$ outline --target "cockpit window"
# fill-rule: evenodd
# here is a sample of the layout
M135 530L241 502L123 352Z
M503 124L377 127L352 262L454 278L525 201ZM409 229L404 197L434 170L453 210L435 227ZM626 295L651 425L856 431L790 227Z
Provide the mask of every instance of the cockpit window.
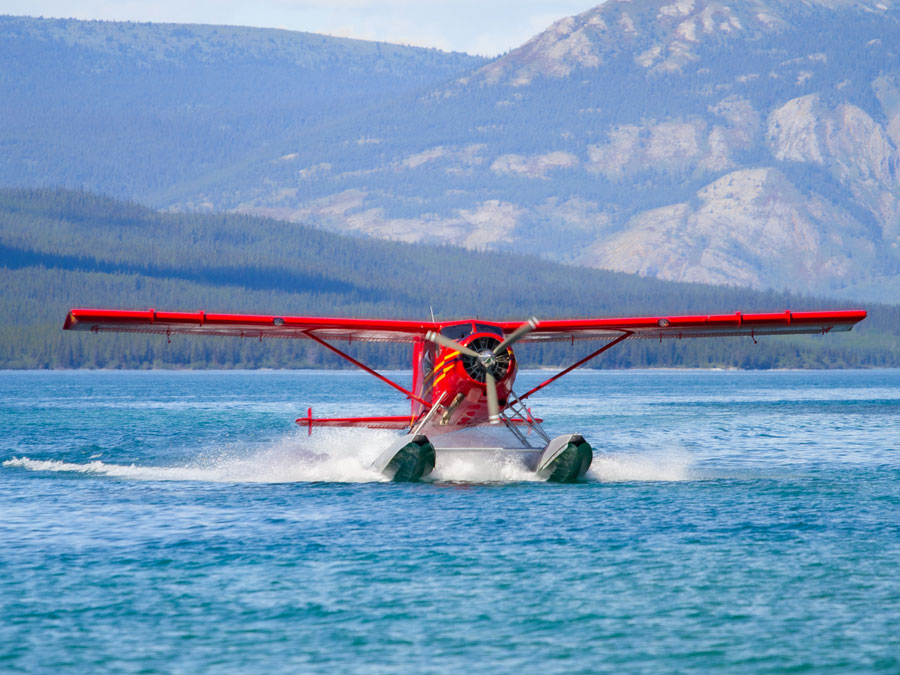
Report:
M503 332L498 326L491 326L485 323L478 323L474 324L468 323L461 323L454 326L446 326L440 330L442 335L458 342L468 337L474 333L489 333L503 339ZM473 326L475 330L472 330Z
M466 323L463 324L448 326L442 329L441 332L443 336L455 341L459 341L471 334L471 324Z
M481 324L475 323L475 331L478 333L490 333L498 336L503 338L503 332L499 327L490 325Z
M475 323L473 332L473 324L466 323L444 327L441 331L442 335L456 341L460 341L474 333L488 333L496 335L502 339L504 334L499 327L485 324Z

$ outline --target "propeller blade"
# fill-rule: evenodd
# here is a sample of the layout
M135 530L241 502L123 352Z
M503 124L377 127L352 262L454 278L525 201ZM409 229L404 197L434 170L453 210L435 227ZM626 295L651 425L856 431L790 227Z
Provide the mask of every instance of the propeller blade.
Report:
M473 350L458 343L436 332L429 331L426 335L426 339L430 341L445 347L459 352L464 355L476 358L478 358L479 354Z
M532 317L501 342L492 352L495 356L501 353L507 348L514 344L534 330L539 324L538 320L534 317Z
M499 416L500 412L496 382L490 370L485 370L485 380L489 418L489 423L494 424L499 423Z

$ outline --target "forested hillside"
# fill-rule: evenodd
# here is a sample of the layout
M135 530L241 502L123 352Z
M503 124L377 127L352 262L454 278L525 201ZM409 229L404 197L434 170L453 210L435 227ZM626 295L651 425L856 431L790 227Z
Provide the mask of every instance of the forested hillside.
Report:
M118 307L373 317L426 318L432 306L438 318L466 317L505 318L697 313L847 307L847 303L711 286L664 282L623 274L572 267L514 254L475 252L455 247L406 244L342 236L298 224L241 215L172 214L87 193L58 190L0 189L0 353L0 367L333 367L340 364L320 347L303 341L173 337L171 344L158 336L72 334L60 330L66 311L72 307ZM597 363L605 367L665 366L810 367L900 365L900 308L872 305L869 319L851 333L824 337L760 340L734 339L631 343ZM594 349L591 344L562 345L524 346L519 353L525 365L557 365ZM408 367L408 347L361 344L348 347L375 365Z

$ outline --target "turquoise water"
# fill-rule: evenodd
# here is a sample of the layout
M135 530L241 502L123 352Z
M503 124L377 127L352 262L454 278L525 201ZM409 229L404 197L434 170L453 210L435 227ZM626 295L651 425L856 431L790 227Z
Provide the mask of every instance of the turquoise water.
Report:
M406 413L395 392L363 374L311 372L0 372L0 670L15 672L460 672L878 672L900 673L900 371L800 372L581 372L534 398L534 409L552 433L581 432L598 450L587 482L572 487L539 483L510 466L454 466L428 485L382 483L366 466L391 435L381 432L330 430L308 436L292 423L312 404L315 416ZM525 391L545 374L522 373L517 388Z

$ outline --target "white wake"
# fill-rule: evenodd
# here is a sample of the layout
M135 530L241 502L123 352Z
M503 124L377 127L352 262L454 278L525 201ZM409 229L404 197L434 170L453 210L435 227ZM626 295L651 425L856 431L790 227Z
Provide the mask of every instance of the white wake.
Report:
M669 448L671 449L644 451L633 454L607 453L595 454L586 478L602 482L672 482L696 480L698 477L694 469L695 457L689 449L683 447Z
M500 483L537 481L541 480L534 471L530 470L515 459L507 456L481 457L473 458L462 455L448 455L442 456L438 450L435 469L428 480L441 482L482 483Z
M308 438L295 432L263 447L235 444L213 449L200 449L193 460L174 466L111 463L99 460L81 463L20 457L3 462L3 466L38 471L69 472L147 481L195 481L225 483L362 482L375 482L387 480L382 474L371 468L372 462L393 439L391 432L361 430L326 430Z
M342 429L327 429L316 432L311 438L296 431L267 444L230 444L213 448L199 448L194 458L173 466L116 463L100 460L75 462L18 457L4 461L3 466L35 471L76 473L136 480L159 481L194 481L220 483L284 483L317 482L356 483L386 481L385 477L370 465L397 437L390 431ZM687 481L696 479L693 454L685 447L665 450L630 453L595 453L591 468L585 478L590 481L606 482L655 481ZM489 460L462 456L442 456L438 452L437 465L428 480L435 482L495 483L539 481L537 475L517 462L501 456Z

